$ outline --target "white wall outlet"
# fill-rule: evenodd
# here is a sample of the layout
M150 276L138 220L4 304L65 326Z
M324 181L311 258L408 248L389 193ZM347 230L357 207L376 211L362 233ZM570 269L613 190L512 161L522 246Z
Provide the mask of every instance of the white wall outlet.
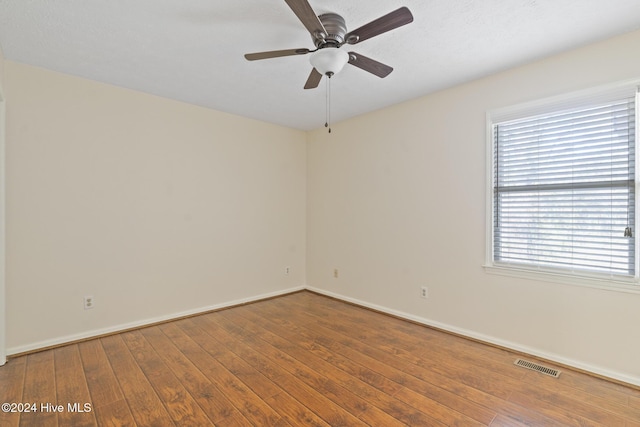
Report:
M420 294L422 298L428 298L428 288L423 286L422 288L421 286L421 294Z
M94 306L94 300L93 296L85 296L84 299L84 308L85 310L92 309Z
M333 272L333 277L337 279L339 276L339 271L336 267Z
M285 268L285 275L289 275L290 273L291 268L288 266L286 267Z

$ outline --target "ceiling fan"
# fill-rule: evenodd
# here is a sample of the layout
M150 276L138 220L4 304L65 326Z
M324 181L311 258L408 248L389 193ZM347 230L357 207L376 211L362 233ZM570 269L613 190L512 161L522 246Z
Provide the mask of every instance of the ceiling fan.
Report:
M337 73L348 63L382 78L390 74L394 68L354 52L348 52L340 48L345 44L353 45L412 22L414 18L408 8L402 7L362 26L355 30L348 32L344 18L335 13L327 13L317 16L307 0L284 0L310 33L316 49L312 50L304 48L261 52L246 54L245 58L250 61L289 56L311 54L310 61L313 67L304 88L308 89L317 88L324 74L330 77Z

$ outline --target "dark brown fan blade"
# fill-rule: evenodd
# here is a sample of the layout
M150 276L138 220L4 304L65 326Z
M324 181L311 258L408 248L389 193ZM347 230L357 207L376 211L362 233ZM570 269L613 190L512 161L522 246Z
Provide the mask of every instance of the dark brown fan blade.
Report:
M320 34L327 35L326 30L314 11L309 4L307 0L285 0L288 5L307 29L314 39L318 37Z
M355 30L348 33L345 38L349 44L355 44L389 31L412 22L413 20L413 16L407 7L402 7L371 22Z
M245 54L245 58L250 61L257 60L288 56L297 55L301 55L309 53L309 49L304 48L300 49L294 49L273 51Z
M304 89L310 89L317 88L322 78L323 77L321 73L319 72L314 68L313 68L306 83L304 87Z
M390 74L393 70L393 68L389 66L354 52L349 52L349 63L355 66L371 73L379 77L383 78Z

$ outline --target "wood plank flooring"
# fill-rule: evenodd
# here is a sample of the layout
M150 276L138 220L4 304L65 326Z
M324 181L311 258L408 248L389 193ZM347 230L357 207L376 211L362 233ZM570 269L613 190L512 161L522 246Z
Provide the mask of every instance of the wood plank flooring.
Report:
M354 306L309 292L299 293L10 359L0 370L0 402L35 403L36 412L0 413L0 426L382 426L603 426L640 427L640 391L567 369L556 379L512 365L519 355Z

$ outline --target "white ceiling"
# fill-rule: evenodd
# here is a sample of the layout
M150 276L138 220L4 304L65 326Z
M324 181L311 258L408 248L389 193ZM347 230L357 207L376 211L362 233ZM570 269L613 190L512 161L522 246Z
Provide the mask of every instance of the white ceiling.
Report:
M0 0L0 44L7 59L294 128L308 130L323 126L325 119L325 79L316 90L302 90L311 69L306 55L247 62L243 53L296 48L314 48L308 32L283 0ZM556 53L640 28L640 0L308 0L317 13L335 12L343 16L349 29L354 29L401 6L407 6L414 14L414 22L351 47L354 51L394 67L394 71L384 80L350 65L332 79L332 117L334 122L378 109Z

